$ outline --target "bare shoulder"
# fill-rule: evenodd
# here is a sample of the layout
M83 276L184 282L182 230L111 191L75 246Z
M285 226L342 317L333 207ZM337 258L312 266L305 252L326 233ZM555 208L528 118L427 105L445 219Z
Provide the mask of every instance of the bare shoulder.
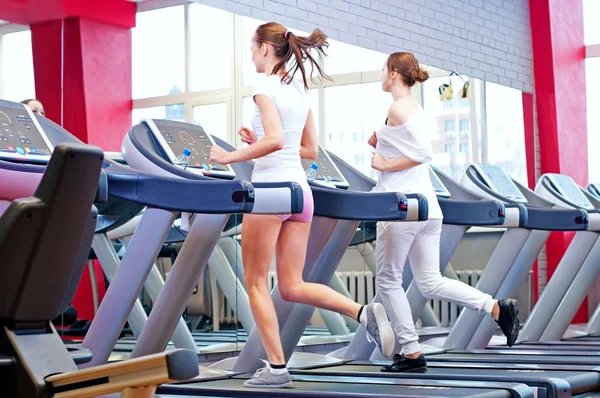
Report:
M390 108L388 110L388 117L394 126L398 126L405 123L417 112L419 105L415 100L410 98L397 101L391 104Z

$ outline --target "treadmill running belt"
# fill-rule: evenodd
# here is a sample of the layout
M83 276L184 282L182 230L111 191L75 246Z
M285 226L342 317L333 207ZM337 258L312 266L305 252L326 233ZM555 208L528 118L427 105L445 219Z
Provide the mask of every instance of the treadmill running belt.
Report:
M303 370L292 370L293 375L323 375L345 377L395 378L404 379L414 378L440 380L472 380L496 382L513 382L524 383L533 387L545 388L549 397L565 396L563 389L568 388L572 394L583 393L600 389L600 371L578 371L534 369L517 369L513 366L502 368L485 367L474 364L469 367L458 367L446 366L442 363L438 366L434 363L429 363L427 369L416 372L394 373L380 372L383 362L370 364L351 364ZM567 382L563 385L555 379L562 379Z
M554 355L544 355L514 354L495 354L496 351L474 355L466 353L456 353L452 352L441 354L431 354L427 356L429 361L446 362L454 361L465 362L481 362L504 363L530 363L545 364L568 365L595 365L600 366L600 357L588 356L579 356L559 355L555 353Z
M466 398L525 397L531 397L531 390L524 384L472 382L473 387L467 387L456 381L416 380L418 379L403 380L336 377L293 376L294 382L292 387L281 389L250 389L243 386L243 382L248 378L240 375L231 379L183 384L170 384L159 387L157 394L170 394L212 397L251 397L278 396L287 398L304 397L342 397L347 398L400 397L462 397Z

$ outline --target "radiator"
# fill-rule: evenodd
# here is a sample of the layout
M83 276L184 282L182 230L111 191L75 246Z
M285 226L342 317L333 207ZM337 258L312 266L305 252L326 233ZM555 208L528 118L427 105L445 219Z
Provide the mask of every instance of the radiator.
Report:
M376 293L376 285L374 275L369 271L354 271L350 272L336 272L346 286L351 298L360 304L367 304L372 301ZM442 326L451 326L457 319L461 309L458 305L438 300L430 300L429 303ZM236 319L233 305L226 300L221 292L219 292L219 298L221 305L220 319L222 323L233 323ZM477 270L469 270L465 271L456 271L459 280L471 286L475 287L479 280L483 271ZM269 287L272 289L276 282L276 272L269 272Z

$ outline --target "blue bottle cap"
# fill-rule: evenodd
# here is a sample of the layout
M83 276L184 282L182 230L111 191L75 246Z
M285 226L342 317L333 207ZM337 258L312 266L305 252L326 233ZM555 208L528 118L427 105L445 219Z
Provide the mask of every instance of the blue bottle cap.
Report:
M317 170L319 166L315 163L313 162L311 166L312 169L316 171Z
M191 151L187 148L185 148L183 152L184 155L189 157L191 155Z

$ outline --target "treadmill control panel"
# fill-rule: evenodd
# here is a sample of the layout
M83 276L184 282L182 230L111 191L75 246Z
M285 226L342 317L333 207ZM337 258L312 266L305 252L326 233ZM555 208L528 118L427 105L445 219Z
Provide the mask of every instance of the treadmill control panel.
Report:
M451 196L450 192L448 190L439 178L431 168L429 168L429 172L432 184L436 194L436 196L444 198L450 198Z
M581 191L580 187L575 183L571 177L559 174L547 174L546 176L556 190L568 201L581 208L592 210L594 207Z
M527 200L511 179L502 169L497 166L485 164L476 164L478 165L473 165L487 186L498 194L514 202L527 203Z
M198 125L167 120L151 119L147 119L142 122L149 127L167 155L169 159L174 165L178 164L177 157L184 153L186 149L190 151L187 170L191 172L208 176L235 179L235 174L233 170L230 166L209 161L210 153L210 147L215 144L211 136L202 127Z
M10 103L2 101L0 104L0 159L5 160L22 160L27 162L44 163L48 162L52 152L53 147L37 120L31 111L30 108L22 104Z
M318 165L318 169L316 171L316 177L315 179L317 182L322 181L332 184L339 188L347 189L350 185L327 153L319 147L317 157L315 160L307 159L302 159L302 166L304 170L310 168L314 162Z

